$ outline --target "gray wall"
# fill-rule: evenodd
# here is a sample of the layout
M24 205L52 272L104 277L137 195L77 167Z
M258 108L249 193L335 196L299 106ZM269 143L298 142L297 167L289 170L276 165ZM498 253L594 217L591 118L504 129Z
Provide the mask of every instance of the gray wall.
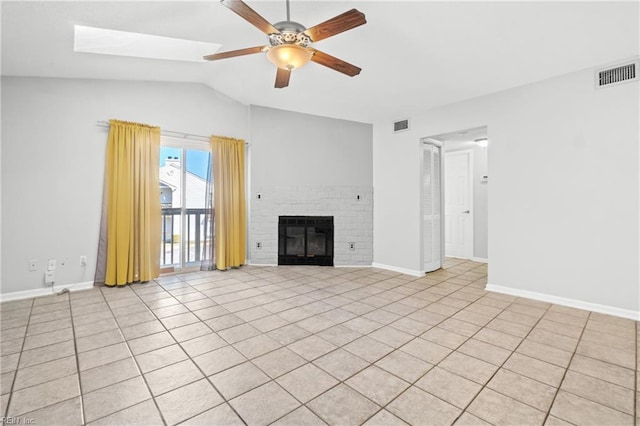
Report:
M370 265L373 257L372 247L373 243L372 125L254 106L250 106L250 125L249 256L253 264L277 264L277 221L279 215L305 215L334 216L335 236L335 253L334 260L336 265ZM356 242L355 250L348 250L348 242ZM261 249L256 248L257 241L263 245ZM256 193L261 193L262 197L259 201Z
M374 240L375 262L420 271L420 188L419 139L423 137L487 125L489 133L490 200L489 205L489 283L492 288L530 297L536 297L640 319L639 268L639 153L640 91L638 81L600 89L595 88L593 68L435 109L413 111L411 130L394 135L388 131L392 118L374 124ZM398 219L406 216L406 212L416 212L398 226Z
M240 138L247 138L248 108L200 84L163 83L2 77L2 271L1 294L45 288L43 278L47 258L68 259L64 267L57 265L56 284L72 284L93 281L97 251L102 195L107 129L96 126L96 121L114 118L156 125L166 129L204 135L217 134ZM28 259L37 259L40 263L38 272L28 272ZM80 255L87 255L88 265L80 267Z
M488 182L482 182L482 177L488 174L487 167L488 148L482 148L472 141L468 142L456 141L447 141L443 144L445 153L463 150L473 150L473 156L473 236L474 242L473 257L484 260L488 259Z
M305 114L251 105L250 110L251 164L252 182L267 186L288 185L294 183L300 185L344 185L371 186L373 177L372 164L372 125Z

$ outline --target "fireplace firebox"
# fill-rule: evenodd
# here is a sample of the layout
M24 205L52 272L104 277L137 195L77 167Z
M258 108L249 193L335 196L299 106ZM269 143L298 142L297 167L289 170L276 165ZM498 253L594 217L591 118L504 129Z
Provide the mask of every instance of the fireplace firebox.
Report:
M310 265L333 266L334 236L333 216L279 216L278 265Z

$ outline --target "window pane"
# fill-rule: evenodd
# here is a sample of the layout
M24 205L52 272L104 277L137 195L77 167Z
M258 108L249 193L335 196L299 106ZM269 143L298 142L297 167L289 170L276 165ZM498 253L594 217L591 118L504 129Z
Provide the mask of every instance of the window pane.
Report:
M181 207L182 167L182 150L178 148L173 148L161 147L160 152L160 186L161 202L162 208L177 208Z
M187 209L198 208L204 208L206 199L208 168L211 154L207 151L195 150L186 150L185 204Z

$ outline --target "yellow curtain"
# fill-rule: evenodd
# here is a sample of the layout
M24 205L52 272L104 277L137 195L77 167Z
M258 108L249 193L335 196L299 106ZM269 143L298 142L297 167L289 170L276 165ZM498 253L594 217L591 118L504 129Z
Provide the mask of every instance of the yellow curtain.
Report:
M215 260L216 268L222 270L243 265L245 261L246 243L245 177L245 144L243 140L216 136L212 136L211 141L213 157L214 204L215 213L214 217L215 231Z
M159 193L159 168L160 128L110 119L110 126L107 149L107 249L105 285L123 285L134 282L151 280L159 276L161 211Z

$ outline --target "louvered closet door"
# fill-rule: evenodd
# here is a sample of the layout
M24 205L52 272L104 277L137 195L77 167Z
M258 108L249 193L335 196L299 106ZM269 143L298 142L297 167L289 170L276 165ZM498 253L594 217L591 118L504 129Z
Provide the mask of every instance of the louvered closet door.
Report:
M442 265L442 239L441 216L441 193L442 189L441 180L441 147L425 142L423 142L423 192L422 196L423 220L423 235L424 267L425 273L439 269Z

